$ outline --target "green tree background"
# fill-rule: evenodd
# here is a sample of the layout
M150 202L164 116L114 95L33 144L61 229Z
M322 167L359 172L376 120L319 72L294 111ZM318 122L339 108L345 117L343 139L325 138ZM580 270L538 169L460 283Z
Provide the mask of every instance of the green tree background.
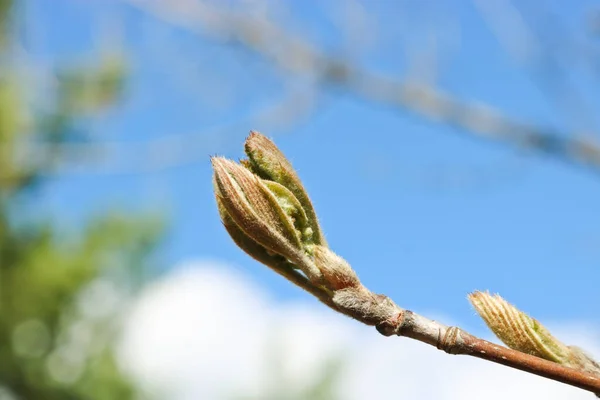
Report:
M61 156L61 142L85 139L81 127L88 119L119 101L126 79L126 66L120 56L101 54L88 65L64 66L56 67L57 84L50 93L46 89L33 87L14 60L18 14L17 1L0 0L0 399L124 399L136 397L136 390L119 369L115 360L114 345L121 315L118 307L107 307L117 299L132 295L140 288L145 273L153 262L151 255L162 230L162 220L156 215L125 216L115 211L103 210L75 229L66 233L56 222L36 211L36 192L44 182L44 172L52 169L54 164ZM56 144L44 159L30 159L24 151L37 141ZM28 101L26 93L37 93L43 90L44 104Z
M62 161L64 144L86 141L85 124L111 107L116 107L125 90L128 76L127 64L121 53L107 52L96 54L87 64L73 63L55 66L53 73L58 79L52 89L38 87L24 74L15 54L18 41L17 26L20 1L0 0L0 400L104 399L163 398L157 393L147 393L120 370L115 354L116 342L125 310L120 305L137 294L157 267L154 252L164 232L165 218L160 212L135 216L114 210L100 210L74 229L65 232L64 225L36 210L36 192L44 185L48 175ZM260 399L337 399L335 389L342 359L334 358L323 366L323 372L315 382L298 392L290 391L288 383L295 377L281 375L279 368L281 361L275 344L271 353L265 355L271 362L272 385L266 388ZM29 151L37 143L45 143L44 157L29 157ZM231 399L247 399L243 393L232 393Z

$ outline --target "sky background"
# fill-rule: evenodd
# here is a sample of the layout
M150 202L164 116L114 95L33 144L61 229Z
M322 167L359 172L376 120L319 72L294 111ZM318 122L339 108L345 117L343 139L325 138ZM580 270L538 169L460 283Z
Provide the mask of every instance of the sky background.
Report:
M212 191L209 156L216 154L235 159L243 157L243 142L251 128L270 136L293 163L312 198L331 248L349 261L367 287L394 299L399 305L482 334L484 327L465 298L473 289L494 291L541 321L585 332L590 343L600 343L600 281L600 174L498 143L475 138L464 132L384 104L374 103L337 89L322 88L315 94L309 79L293 79L252 54L160 21L125 1L42 0L28 3L22 14L31 21L25 46L27 59L41 66L67 60L88 60L98 51L120 49L126 54L132 73L124 101L104 116L85 125L94 144L109 143L116 150L100 163L66 163L56 172L49 172L49 181L37 195L40 211L52 216L68 230L101 209L156 210L169 216L168 234L160 252L163 267L156 279L167 282L181 272L177 265L191 265L218 275L218 265L259 289L251 293L268 297L258 308L276 313L288 303L312 309L326 326L333 313L319 309L316 301L237 250L219 222ZM288 26L332 54L346 54L362 66L403 79L428 79L460 100L477 100L499 108L510 117L563 131L597 130L598 83L582 59L571 55L572 43L580 43L591 2L549 2L549 15L561 22L544 37L569 69L568 79L584 98L592 113L551 85L550 94L538 80L540 57L525 65L503 48L471 2L371 2L368 8L379 23L355 29L355 49L322 14L340 3L284 2L294 22ZM291 121L255 118L256 114L285 100L289 90L310 94L314 105L305 112L298 106ZM435 73L413 61L423 55L430 36L439 48ZM223 277L216 295L244 303ZM212 299L190 295L201 311ZM350 321L332 323L340 330L353 325ZM530 44L525 37L516 43L527 49ZM573 35L563 37L561 28Z
M180 400L237 398L242 394L249 399L313 399L292 396L317 382L329 365L338 360L342 363L337 373L337 399L353 400L391 397L401 399L475 400L484 398L490 400L540 398L551 400L583 400L591 398L587 392L555 382L469 357L452 357L429 346L412 340L394 337L386 338L373 332L373 328L358 324L342 316L333 314L318 304L301 300L278 300L264 284L255 280L245 271L224 263L204 260L177 265L171 274L149 286L133 308L127 322L120 353L127 371L151 393L169 393L164 398ZM568 343L577 343L593 354L600 354L600 343L595 332L584 325L564 321L549 322L548 327ZM281 386L289 397L280 394L267 398L268 389ZM230 292L221 291L222 286L230 288ZM443 317L446 322L452 323L451 318ZM489 335L481 332L483 337L491 339Z

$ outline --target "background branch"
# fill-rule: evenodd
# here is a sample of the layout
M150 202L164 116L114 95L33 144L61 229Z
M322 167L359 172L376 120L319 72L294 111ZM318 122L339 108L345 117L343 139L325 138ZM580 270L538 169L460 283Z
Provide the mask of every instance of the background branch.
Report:
M579 137L574 132L565 132L511 119L497 110L482 103L461 101L436 87L407 81L372 72L340 57L331 57L300 37L294 36L284 29L264 17L244 14L232 9L214 6L206 2L188 0L151 2L140 0L126 0L140 9L170 23L201 35L208 36L230 45L237 45L250 50L271 62L280 69L292 74L310 78L315 84L329 86L344 90L363 98L409 111L428 119L455 126L476 137L493 140L535 152L571 164L589 167L596 172L600 172L600 145L587 135Z

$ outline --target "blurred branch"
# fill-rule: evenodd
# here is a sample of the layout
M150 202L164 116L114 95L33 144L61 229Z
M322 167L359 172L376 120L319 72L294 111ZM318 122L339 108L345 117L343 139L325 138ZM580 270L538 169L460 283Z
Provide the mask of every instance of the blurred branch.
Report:
M504 48L517 62L525 67L531 79L546 96L560 110L565 111L571 122L584 132L598 131L592 110L582 93L571 80L570 72L581 60L586 63L590 61L581 47L571 36L569 30L563 27L559 18L552 18L552 11L538 7L526 13L521 2L513 4L508 0L490 2L479 0L473 0L475 7L490 29Z
M277 124L288 123L304 116L313 110L315 103L315 92L291 90L288 95L271 104L253 111L248 116L216 126L189 133L171 134L147 140L125 142L121 141L67 142L56 144L40 141L23 143L15 149L0 141L0 155L8 153L22 171L43 167L39 174L45 176L64 174L75 175L89 173L112 174L137 174L162 171L174 167L190 164L227 143L232 133L243 131L250 125ZM0 182L7 179L0 169Z
M284 29L264 17L251 17L233 8L217 7L206 2L190 0L162 1L126 0L130 4L167 22L195 33L212 37L230 45L239 45L251 50L291 74L312 77L317 83L342 89L361 97L412 112L425 118L460 128L476 137L497 141L529 150L570 164L587 166L600 173L600 144L590 139L573 137L573 134L511 119L497 110L477 102L465 102L455 98L435 87L401 80L366 70L343 59L332 57L301 38L292 35Z

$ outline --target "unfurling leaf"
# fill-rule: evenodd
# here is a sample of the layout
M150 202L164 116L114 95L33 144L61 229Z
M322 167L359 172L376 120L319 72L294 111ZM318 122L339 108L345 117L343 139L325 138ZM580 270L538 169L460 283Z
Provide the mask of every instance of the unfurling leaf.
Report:
M245 149L248 159L241 162L249 169L260 177L264 179L276 182L289 189L298 200L306 214L308 219L308 223L314 237L315 244L326 245L326 242L319 225L315 210L305 189L297 174L291 164L283 154L270 139L253 130L245 142Z

